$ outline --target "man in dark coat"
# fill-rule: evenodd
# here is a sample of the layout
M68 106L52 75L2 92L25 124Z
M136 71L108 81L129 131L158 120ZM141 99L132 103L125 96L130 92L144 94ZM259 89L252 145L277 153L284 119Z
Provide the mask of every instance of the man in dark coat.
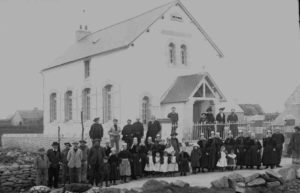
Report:
M69 151L71 147L71 144L69 142L65 142L67 143L64 143L65 147L62 151L61 153L62 157L62 178L63 184L70 183L69 172L69 168L67 164L68 164L67 157Z
M227 122L229 123L229 126L234 138L237 137L238 133L238 117L236 113L235 114L235 109L231 109L231 114L229 114L227 118Z
M133 128L133 133L135 134L132 136L137 138L139 143L140 143L142 138L143 138L144 134L144 127L142 123L140 122L140 118L137 118L135 124L134 122L132 126Z
M226 137L224 135L225 122L226 120L224 110L226 108L221 108L220 107L219 112L216 116L216 120L218 125L217 126L217 131L220 132L221 138L222 138Z
M211 134L212 131L215 131L215 124L214 126L215 122L215 118L214 115L212 111L212 107L210 107L207 109L206 116L206 124L208 124L207 129L208 134Z
M124 126L122 130L122 140L126 143L127 143L129 147L131 147L134 135L134 129L130 119L127 120L127 125Z
M94 122L91 127L89 133L89 135L92 141L94 141L96 139L100 139L101 142L103 135L103 128L101 124L99 122L100 118L98 117L93 120Z
M246 143L244 135L243 137L243 132L244 131L240 130L237 132L239 133L238 136L235 141L236 141L235 147L235 151L237 156L237 165L238 167L239 165L241 170L245 164L245 154L246 148L245 143Z
M246 147L245 160L245 164L247 168L253 169L254 165L255 167L256 165L257 169L260 169L261 163L261 152L262 146L260 142L256 139L255 133L251 133L251 136L246 138Z
M291 155L292 157L292 162L293 164L297 164L300 165L300 127L298 126L297 126L293 129L295 129L295 133L292 134L289 145L288 146L288 155Z
M276 148L277 158L276 167L281 167L280 165L281 161L283 146L284 141L285 143L285 138L283 134L279 132L281 131L279 130L281 129L277 128L275 129L275 133L273 133L272 137L273 139L276 143Z
M156 120L154 116L152 116L151 119L151 121L149 121L148 126L147 134L146 135L146 139L148 139L149 135L152 139L153 141L156 137L158 133L159 134L161 131L161 126L160 122Z
M90 168L91 175L89 180L91 185L96 185L97 187L99 183L101 178L101 169L103 164L103 160L105 156L105 152L103 148L100 145L100 140L94 140L94 144L92 148L90 150L88 156L88 161Z
M178 128L178 123L179 117L177 111L176 113L176 109L177 108L173 107L172 106L171 111L168 115L167 117L171 120L172 127L171 134L176 132L177 126Z
M53 188L51 187L58 188L58 184L59 174L60 164L62 160L62 156L59 150L59 143L57 142L53 142L52 145L52 149L50 149L47 151L47 155L49 160L50 166L49 164L48 175L48 187Z

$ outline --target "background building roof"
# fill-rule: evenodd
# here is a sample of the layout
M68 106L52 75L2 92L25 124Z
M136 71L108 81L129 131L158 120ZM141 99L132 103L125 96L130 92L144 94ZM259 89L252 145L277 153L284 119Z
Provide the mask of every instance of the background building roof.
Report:
M262 115L264 115L264 112L262 108L259 104L239 104L239 105L244 112L244 115L247 116Z

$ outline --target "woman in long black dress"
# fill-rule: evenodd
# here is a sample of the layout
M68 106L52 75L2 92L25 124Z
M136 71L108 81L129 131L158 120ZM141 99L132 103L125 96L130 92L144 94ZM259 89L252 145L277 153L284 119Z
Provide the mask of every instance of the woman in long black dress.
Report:
M203 136L206 134L202 133L201 132L200 138L198 142L199 148L200 146L201 155L202 155L200 159L200 167L202 170L203 173L204 171L204 169L208 169L208 165L209 159L208 160L209 155L208 157L208 152L206 147L207 141L205 137Z
M268 129L266 137L263 140L263 156L262 160L263 164L267 168L271 167L273 169L276 164L276 145L276 141L272 138L272 134L270 129L269 131Z
M131 171L132 177L132 179L137 179L138 176L141 176L141 159L139 151L140 151L140 147L138 143L138 140L135 136L133 139L133 143L130 149L131 155L132 156L131 167L132 173Z
M119 168L120 163L121 161L116 153L116 149L114 147L111 151L111 154L108 160L108 162L110 166L110 180L112 184L113 182L113 185L116 185L116 180L118 180L120 175Z
M260 142L256 139L255 133L251 133L251 136L246 139L246 148L247 150L245 154L245 164L247 168L249 168L253 169L254 166L256 166L258 170L260 168L261 162L260 154L262 146Z

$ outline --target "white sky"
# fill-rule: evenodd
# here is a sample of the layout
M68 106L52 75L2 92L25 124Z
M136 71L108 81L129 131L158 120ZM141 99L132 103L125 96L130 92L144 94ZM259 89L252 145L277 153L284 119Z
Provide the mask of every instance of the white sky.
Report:
M218 64L207 64L207 68L227 98L236 99L241 103L260 103L266 112L281 111L287 98L300 82L299 74L300 48L298 18L298 4L296 0L185 0L181 0L184 4L209 34L225 54L225 58L221 59ZM171 1L169 0L28 0L0 0L0 86L1 90L0 101L0 117L5 117L19 109L31 109L35 107L42 108L42 78L39 72L44 67L65 51L75 40L75 32L80 24L87 23L91 31L97 30ZM82 15L82 8L88 10L84 18Z

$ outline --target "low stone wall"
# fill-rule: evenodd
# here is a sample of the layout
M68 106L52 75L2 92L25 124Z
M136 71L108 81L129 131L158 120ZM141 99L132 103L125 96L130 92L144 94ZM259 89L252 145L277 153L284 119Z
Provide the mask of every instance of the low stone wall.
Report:
M13 193L19 193L29 189L31 187L35 184L36 175L36 171L33 167L32 165L19 165L15 164L11 166L4 166L0 167L0 186L2 190L2 192Z

